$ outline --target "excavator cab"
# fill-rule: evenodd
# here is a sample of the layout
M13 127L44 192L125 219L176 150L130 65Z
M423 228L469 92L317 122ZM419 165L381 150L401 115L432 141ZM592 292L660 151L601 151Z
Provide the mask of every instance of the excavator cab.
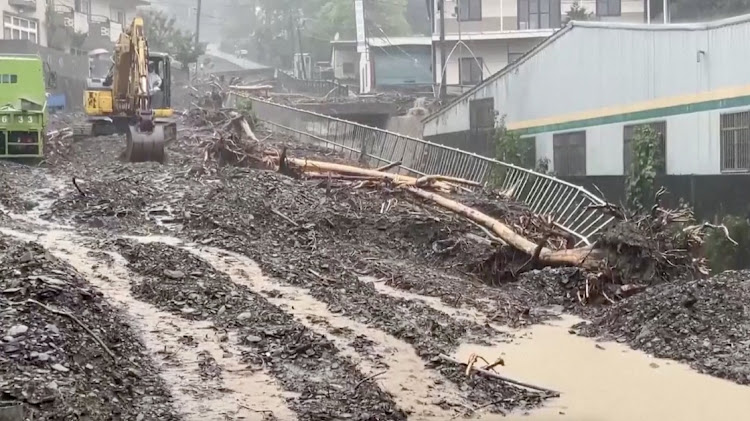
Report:
M149 74L148 78L150 103L152 114L148 118L152 119L153 125L151 125L151 121L147 122L148 127L144 127L143 122L129 125L127 133L127 143L125 158L130 162L137 162L154 161L163 163L165 156L164 149L166 143L176 140L176 124L173 120L174 111L171 107L171 57L165 53L153 53L149 53Z
M78 137L125 134L127 141L124 157L127 162L157 161L163 164L165 157L165 144L176 139L177 129L171 102L171 60L168 54L149 51L145 35L143 18L135 17L130 27L120 35L113 53L100 49L89 53L90 72L84 97L84 109L87 116L87 124L74 126L74 134ZM159 83L152 84L152 80Z

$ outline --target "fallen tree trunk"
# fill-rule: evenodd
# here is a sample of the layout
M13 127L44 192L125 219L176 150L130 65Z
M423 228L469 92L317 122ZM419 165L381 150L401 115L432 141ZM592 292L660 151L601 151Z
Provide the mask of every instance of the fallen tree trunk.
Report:
M381 172L377 170L369 169L353 166L317 161L291 158L287 158L287 163L291 164L298 167L303 171L317 173L332 172L353 175L376 177L382 179L387 179L398 185L417 186L418 178L391 173ZM430 186L436 189L444 191L452 191L453 187L445 182L437 181Z
M409 192L424 199L429 200L443 207L467 218L492 231L502 240L512 247L525 253L530 256L538 255L538 261L546 265L555 266L578 266L591 270L598 270L607 252L587 247L555 251L543 247L540 251L538 244L515 232L512 228L489 216L459 202L417 187L420 183L424 183L425 177L418 179L413 177L389 173L347 165L301 159L287 158L287 162L308 173L319 173L330 172L391 180L395 184L406 187ZM455 188L445 182L431 178L432 182L429 186L439 191L450 192Z
M457 184L467 185L475 187L483 187L480 183L469 180L453 177L438 175L430 175L428 176L423 176L417 180L417 186L421 187L424 185L428 185L435 181L442 181Z
M539 245L520 235L506 225L487 215L461 203L434 193L426 191L416 187L407 187L409 192L424 199L429 200L443 207L469 219L487 228L493 232L501 239L511 246L533 257L537 251L539 261L547 265L558 266L579 266L593 270L599 268L603 252L589 247L556 251L544 247L539 251Z

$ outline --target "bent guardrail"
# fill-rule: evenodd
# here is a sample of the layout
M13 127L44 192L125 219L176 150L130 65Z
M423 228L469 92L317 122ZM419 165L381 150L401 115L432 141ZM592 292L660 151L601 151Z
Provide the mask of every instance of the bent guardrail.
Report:
M232 93L229 102L242 98L252 101L256 117L265 122L272 131L284 134L298 141L317 143L342 153L350 159L355 159L373 166L381 166L399 162L403 163L393 171L416 175L427 175L438 174L471 180L484 184L491 181L515 199L525 204L535 213L552 215L557 226L578 238L580 243L591 244L591 236L608 225L615 219L595 207L605 204L604 200L592 194L582 187L548 175L454 148L364 125L252 97L239 93Z

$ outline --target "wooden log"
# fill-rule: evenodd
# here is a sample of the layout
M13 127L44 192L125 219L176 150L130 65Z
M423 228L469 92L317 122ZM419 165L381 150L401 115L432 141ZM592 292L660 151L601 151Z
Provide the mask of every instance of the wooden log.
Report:
M375 170L383 172L387 171L391 169L402 165L402 161L398 161L378 168Z
M310 179L328 179L333 180L356 181L384 181L389 180L385 177L366 176L354 175L348 175L325 173L322 174L318 173L305 173L305 176Z
M381 172L376 170L347 165L300 159L288 158L287 162L292 165L297 166L305 172L312 172L319 173L332 172L344 174L386 178L398 185L415 186L417 182L417 178L398 174ZM432 184L432 188L439 190L448 192L453 190L449 184L439 181Z
M495 379L531 390L543 393L549 397L559 397L561 392L554 390L509 378L490 371L479 368L472 368L472 370L487 377ZM452 363L458 365L466 366L467 364L444 354L440 354L439 357L444 360Z
M416 187L407 187L408 191L417 196L430 201L469 219L489 229L509 245L533 257L538 250L538 245L516 232L508 226L489 216L470 207L448 198ZM539 252L539 261L547 265L558 266L580 266L590 269L598 269L602 254L603 253L590 247L583 248L555 251L543 247Z
M459 178L440 175L431 175L429 176L424 176L419 178L416 185L419 187L429 184L434 181L442 181L450 183L458 184L467 185L475 187L482 187L482 184L469 180Z

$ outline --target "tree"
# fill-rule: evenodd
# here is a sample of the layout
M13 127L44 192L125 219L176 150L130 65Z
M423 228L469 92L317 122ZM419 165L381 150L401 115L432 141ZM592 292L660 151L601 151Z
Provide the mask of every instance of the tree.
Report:
M300 36L304 52L310 53L318 60L328 58L330 54L330 42L337 33L344 39L354 39L356 34L354 7L354 0L243 0L255 4L253 15L256 24L252 29L252 33L243 34L242 27L247 27L247 18L244 12L231 17L227 26L233 28L232 33L237 39L224 45L225 50L238 48L247 49L256 60L276 66L291 66L293 54L299 52ZM371 36L379 37L404 35L412 33L406 17L407 5L409 0L364 0Z
M144 22L144 30L149 44L149 48L153 51L160 51L168 53L181 63L183 70L188 70L188 64L197 63L199 57L205 53L206 43L195 43L195 37L193 33L189 31L181 31L175 27L175 17L170 17L160 11L152 10L146 10L142 15Z
M661 149L661 136L651 125L640 125L635 130L633 140L633 150L631 166L626 181L626 196L628 204L631 208L640 209L651 206L656 192L656 174L664 165L663 158L665 153Z
M566 23L572 21L587 21L593 19L593 13L588 11L585 7L580 5L579 1L575 1L572 5L570 9L566 12L565 21Z

